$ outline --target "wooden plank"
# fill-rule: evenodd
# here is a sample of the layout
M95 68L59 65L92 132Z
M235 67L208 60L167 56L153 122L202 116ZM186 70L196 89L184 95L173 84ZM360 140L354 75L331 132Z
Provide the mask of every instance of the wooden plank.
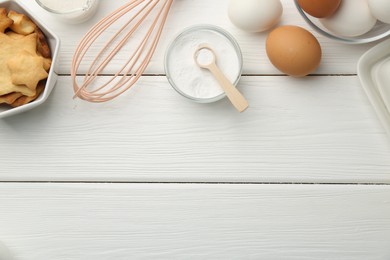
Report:
M1 158L0 180L20 180L129 181L232 182L341 182L345 183L370 182L390 183L390 143L355 76L345 77L310 77L303 79L294 79L287 77L244 77L239 86L251 107L241 115L225 100L211 104L196 104L178 95L169 85L164 77L143 77L139 85L114 101L102 104L93 104L79 100L72 100L73 91L68 77L61 77L56 88L47 102L40 107L24 114L0 121Z
M31 260L54 259L58 260L111 259L295 259L385 260L390 257L388 242L390 238L390 186L346 185L221 185L137 184L9 184L2 183L0 187L0 240L6 244L19 260Z
M239 30L231 23L227 15L227 8L229 1L223 0L200 0L192 1L189 0L185 1L174 1L170 15L164 30L163 37L146 73L159 74L164 73L163 64L163 60L166 48L169 44L179 32L190 26L200 24L213 24L221 27L231 32L238 41L243 51L244 59L244 74L281 74L270 63L266 55L264 46L267 33L250 34ZM375 44L370 44L355 46L347 45L332 41L316 33L308 26L300 16L291 0L282 0L284 9L284 13L280 24L292 24L302 26L312 31L319 40L323 49L323 58L322 65L316 73L325 74L337 74L356 73L356 67L357 61L362 54ZM62 43L60 70L62 74L70 73L70 69L71 59L78 43L86 32L100 19L121 5L127 2L127 0L116 0L114 1L101 1L101 7L98 13L92 20L84 24L72 25L66 24L57 20L44 11L33 1L25 1L24 3L44 21L61 37ZM119 67L119 62L117 66L112 66L105 72L110 73L117 72ZM92 59L91 55L87 55L85 64L89 64ZM79 70L85 72L86 66Z

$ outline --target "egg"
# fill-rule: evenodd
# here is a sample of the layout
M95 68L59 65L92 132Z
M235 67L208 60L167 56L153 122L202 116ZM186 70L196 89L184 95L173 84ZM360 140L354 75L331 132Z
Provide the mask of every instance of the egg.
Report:
M298 0L298 3L301 8L307 13L312 16L319 18L324 18L332 15L338 8L341 2L341 0Z
M245 31L250 32L260 32L265 31L271 28L278 23L283 12L283 8L280 0L230 0L228 8L228 15L232 23L239 28Z
M343 0L340 5L338 9L331 17L319 19L325 28L337 35L347 37L353 37L362 35L366 33L371 30L374 26L376 22L376 18L372 14L368 5L367 0Z
M288 75L296 77L302 77L307 75L316 70L320 63L322 54L321 47L317 39L307 30L297 26L285 25L287 26L282 26L275 29L268 35L266 42L266 52L271 63L282 72Z
M390 1L388 0L368 0L368 2L370 9L372 13L376 18L382 22L390 24Z

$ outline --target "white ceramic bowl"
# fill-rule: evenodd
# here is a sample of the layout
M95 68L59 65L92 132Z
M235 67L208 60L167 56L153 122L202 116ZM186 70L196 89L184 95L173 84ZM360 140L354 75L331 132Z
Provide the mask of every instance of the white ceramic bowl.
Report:
M13 10L19 13L22 13L26 15L35 22L45 35L49 45L51 49L52 57L52 64L44 91L37 99L29 103L22 106L13 108L9 106L1 104L0 107L0 118L2 118L18 114L26 111L36 107L44 103L49 96L56 83L58 76L58 57L60 45L60 41L59 37L54 34L44 23L37 18L38 15L33 13L26 8L23 4L16 0L0 0L0 7L8 10Z

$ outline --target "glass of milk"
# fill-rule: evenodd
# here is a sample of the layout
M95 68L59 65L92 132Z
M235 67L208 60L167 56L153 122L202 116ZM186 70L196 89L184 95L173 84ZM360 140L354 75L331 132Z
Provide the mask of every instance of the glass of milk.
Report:
M91 18L96 12L100 0L36 0L37 4L47 11L58 17L62 20L69 23L80 23L85 21Z

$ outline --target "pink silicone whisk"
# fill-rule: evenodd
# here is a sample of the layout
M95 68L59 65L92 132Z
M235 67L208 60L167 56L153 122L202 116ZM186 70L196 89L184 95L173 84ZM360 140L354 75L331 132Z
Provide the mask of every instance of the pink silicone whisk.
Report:
M108 15L88 31L81 41L74 54L71 69L71 74L75 96L91 102L104 102L112 99L120 95L134 85L143 73L150 61L157 46L173 0L133 0ZM104 70L110 65L113 68L119 67L115 75L108 75ZM91 64L85 64L87 60L92 60ZM87 71L81 73L82 69Z

